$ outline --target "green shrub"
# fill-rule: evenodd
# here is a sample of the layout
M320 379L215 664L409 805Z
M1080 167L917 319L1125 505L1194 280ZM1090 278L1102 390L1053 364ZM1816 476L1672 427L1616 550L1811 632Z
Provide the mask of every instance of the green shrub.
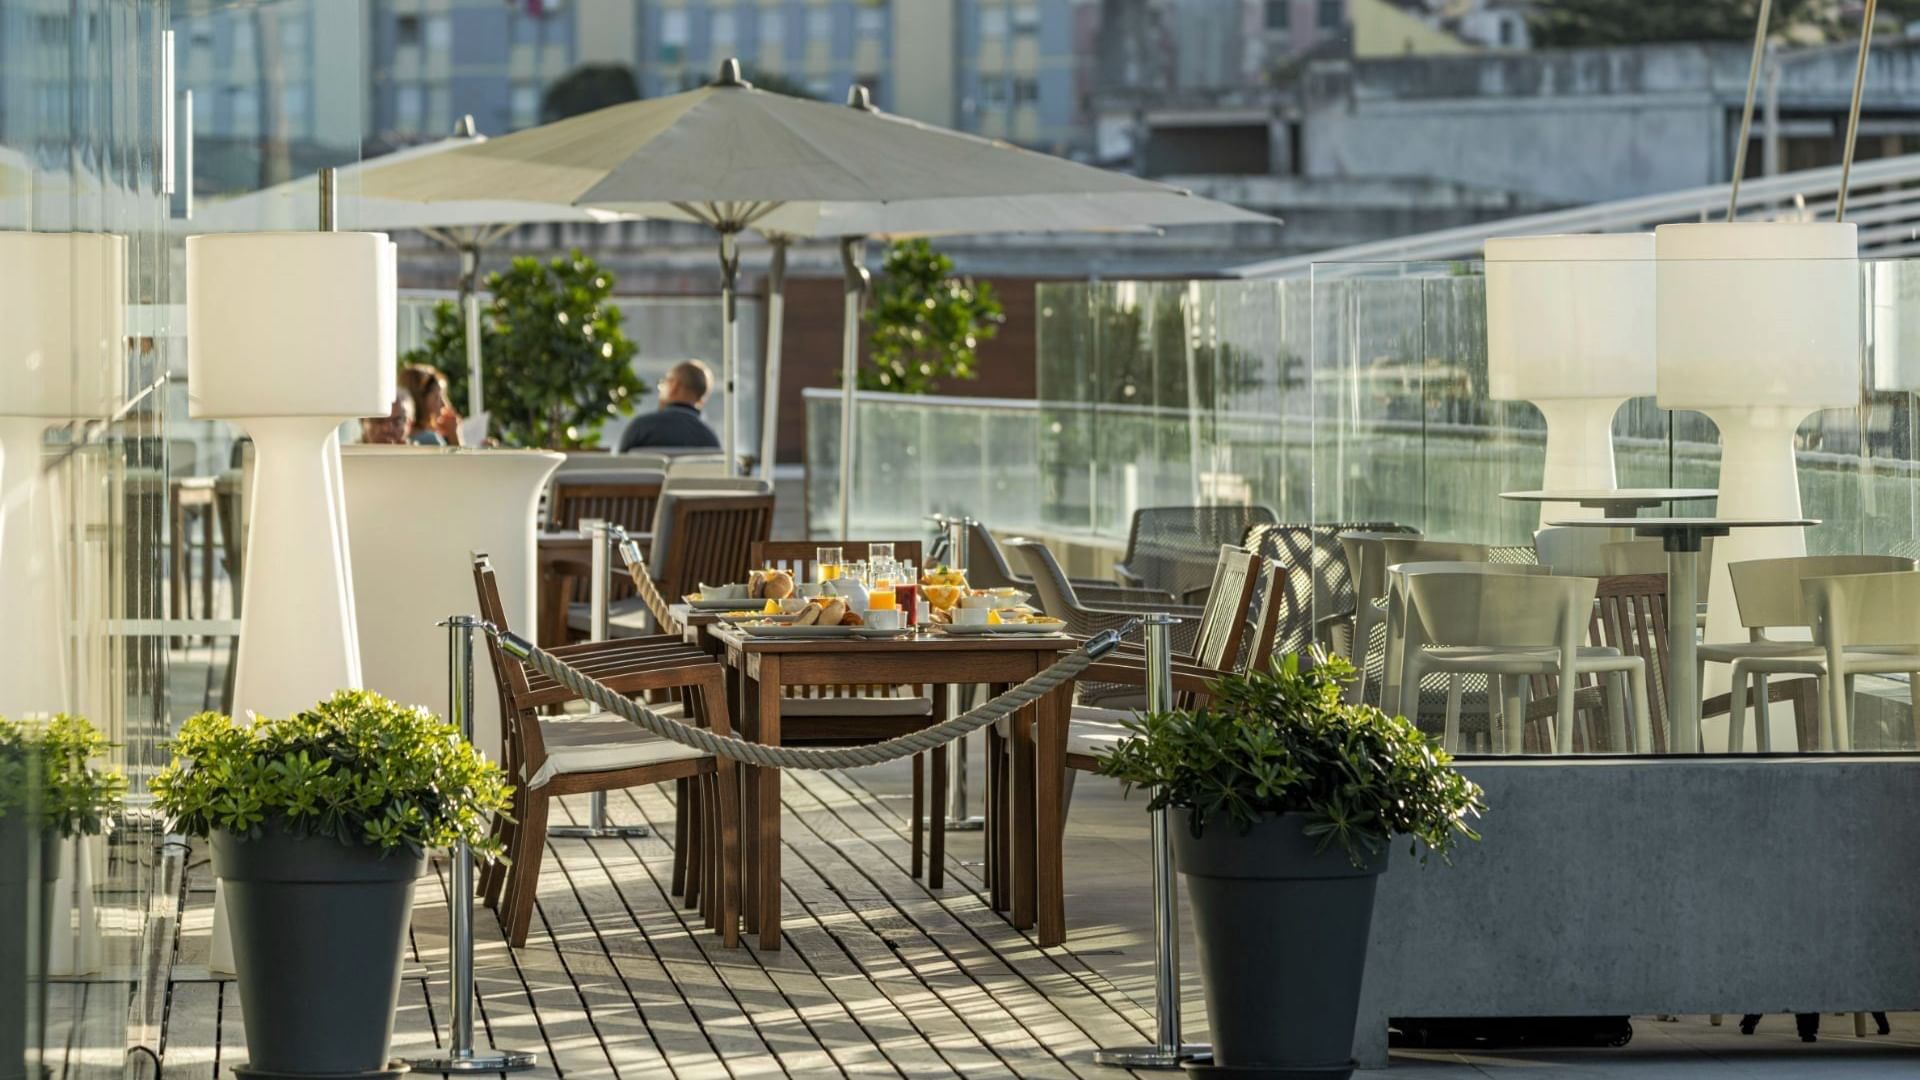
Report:
M288 719L258 719L244 723L211 711L188 719L172 746L174 761L151 782L151 790L175 831L202 838L217 830L258 837L271 828L302 835L325 836L390 852L402 848L416 854L466 841L482 858L499 858L501 845L490 835L492 816L507 810L509 791L499 766L486 760L454 729L423 708L402 706L371 691L344 691Z
M121 772L95 764L112 746L86 718L60 713L43 721L15 722L0 717L0 817L30 803L42 826L64 837L99 835L109 830L123 802L126 783Z
M1451 756L1404 718L1391 717L1374 707L1344 703L1341 687L1353 677L1353 666L1342 658L1317 655L1304 669L1298 654L1276 661L1271 671L1229 676L1212 685L1213 698L1202 708L1146 714L1129 724L1132 732L1101 760L1101 771L1132 786L1152 788L1151 808L1186 808L1196 835L1207 821L1225 817L1244 830L1264 815L1294 813L1307 816L1306 834L1319 838L1321 851L1338 841L1357 862L1400 836L1410 836L1444 859L1458 838L1479 839L1468 823L1485 808L1480 789L1453 768Z
M869 361L858 369L858 389L920 394L936 392L943 380L970 380L977 377L977 346L996 336L1005 317L990 283L953 275L954 263L923 239L896 242L888 250L867 311Z

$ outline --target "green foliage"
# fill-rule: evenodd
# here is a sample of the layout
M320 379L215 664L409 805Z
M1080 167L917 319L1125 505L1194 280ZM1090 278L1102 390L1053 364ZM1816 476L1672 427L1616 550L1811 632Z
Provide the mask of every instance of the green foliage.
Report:
M953 262L923 239L894 243L888 252L865 319L871 329L868 336L869 361L859 369L858 385L861 389L920 394L934 392L942 379L975 379L977 345L996 336L1005 315L989 283L953 276Z
M112 745L87 719L62 713L41 721L21 723L0 718L0 817L23 805L31 806L41 826L65 837L100 835L111 827L112 819L122 806L126 782L120 771L96 765Z
M1722 41L1752 41L1760 0L1686 0L1676 3L1647 3L1643 0L1546 0L1530 14L1530 34L1536 47L1586 47L1668 42ZM1769 22L1771 35L1830 35L1837 29L1830 21L1831 7L1820 0L1774 0Z
M624 64L585 64L577 67L549 86L543 95L541 109L542 121L547 123L638 99L639 89L633 70Z
M509 791L499 766L484 759L458 732L422 707L405 707L370 691L343 691L287 720L257 718L245 724L211 711L189 718L172 744L173 762L150 782L157 805L169 816L171 829L203 838L216 829L257 838L270 827L294 834L333 837L343 843L418 853L466 841L481 858L500 858L502 845L490 834L493 815L507 811Z
M577 250L545 263L530 257L515 258L506 272L489 274L485 282L492 298L481 311L483 366L490 434L511 447L573 449L598 446L600 428L609 418L632 415L647 388L631 367L637 347L624 335L622 311L610 301L614 278ZM427 342L403 356L402 363L431 363L448 375L450 399L466 402L467 368L464 319L454 303L437 304Z
M1227 677L1214 684L1212 700L1204 708L1148 714L1129 724L1132 732L1101 760L1101 771L1129 785L1152 788L1151 808L1188 807L1196 834L1207 820L1225 816L1244 829L1263 815L1295 813L1307 815L1306 834L1319 838L1321 851L1337 841L1357 861L1400 836L1410 836L1444 859L1458 837L1478 838L1468 823L1484 809L1481 791L1452 767L1450 756L1406 719L1390 717L1375 707L1344 703L1341 689L1354 673L1345 659L1318 654L1304 671L1297 653L1275 663L1271 672Z

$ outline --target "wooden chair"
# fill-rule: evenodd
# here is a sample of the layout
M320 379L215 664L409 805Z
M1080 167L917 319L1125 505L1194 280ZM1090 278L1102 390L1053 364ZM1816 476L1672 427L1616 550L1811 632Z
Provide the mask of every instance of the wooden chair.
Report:
M782 744L849 745L878 741L924 728L945 717L950 690L945 686L845 686L792 687L781 705ZM911 874L918 878L925 871L930 887L944 887L945 797L949 764L948 749L943 747L933 752L931 794L929 799L925 754L912 758ZM778 540L752 544L749 567L785 569L793 573L797 583L815 580L817 551L820 546L838 546L847 562L867 558L874 541ZM922 543L916 540L893 541L895 558L921 567ZM926 824L929 805L933 811L930 843Z
M584 519L600 519L616 524L632 533L643 533L651 530L656 507L666 475L658 471L640 469L624 470L581 471L555 476L550 490L547 527L551 530L578 530Z
M728 948L739 943L740 803L736 769L731 763L652 735L624 720L598 713L567 717L549 715L580 696L507 654L489 634L486 648L499 688L506 749L502 757L514 788L510 818L495 823L511 859L503 875L496 867L483 876L480 890L497 909L510 946L524 946L535 904L552 798L686 779L694 794L677 809L675 889L684 888L689 904L700 903L709 925L719 930ZM654 637L567 646L549 651L618 692L629 694L669 691L681 694L682 714L720 734L730 733L723 665L672 637ZM505 630L507 626L495 576L484 554L475 558L474 575L482 617Z
M739 580L750 561L752 545L770 538L775 502L772 494L667 491L662 495L655 518L652 545L646 564L666 602L677 603L682 595L695 591L702 582L717 584Z

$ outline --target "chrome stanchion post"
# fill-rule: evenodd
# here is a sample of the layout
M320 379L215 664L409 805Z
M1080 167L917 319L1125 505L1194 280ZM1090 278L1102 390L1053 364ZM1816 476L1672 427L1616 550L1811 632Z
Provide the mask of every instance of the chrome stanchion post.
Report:
M1097 1064L1137 1069L1174 1069L1189 1061L1210 1057L1210 1046L1181 1042L1181 1012L1178 903L1171 845L1169 812L1164 809L1149 814L1152 843L1154 915L1156 956L1155 985L1157 1026L1155 1046L1096 1049L1094 1058ZM1151 711L1166 712L1173 707L1171 626L1178 620L1166 613L1149 613L1142 617L1146 648L1147 701Z
M591 552L590 613L590 640L596 642L607 641L610 597L610 525L602 519L582 519L580 527L589 540ZM618 838L647 836L650 830L644 825L612 825L607 820L605 791L595 791L589 795L589 820L587 824L549 827L549 836L560 838Z
M970 814L968 783L968 768L972 735L966 735L951 744L949 810L945 828L949 831L978 831L984 829L984 817ZM949 565L964 571L968 566L968 529L973 521L964 517L946 519L945 524L948 533Z
M464 840L453 848L449 900L451 1028L450 1043L444 1055L405 1060L413 1071L452 1074L515 1071L531 1068L536 1061L533 1053L474 1046L473 902L474 890L472 853ZM473 616L460 615L448 618L449 640L450 719L469 743L473 737L473 631L485 625Z

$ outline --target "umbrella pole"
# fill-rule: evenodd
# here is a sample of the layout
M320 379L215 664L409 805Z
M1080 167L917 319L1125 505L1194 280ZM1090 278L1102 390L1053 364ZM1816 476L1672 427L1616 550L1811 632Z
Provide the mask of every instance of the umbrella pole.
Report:
M760 471L762 476L771 479L776 456L783 339L784 281L789 240L783 235L771 236L772 248L766 316L766 363L762 381L763 417L761 436Z
M737 232L723 228L720 233L720 262L722 273L723 332L722 339L722 380L725 396L723 419L722 446L729 475L735 475L738 467L737 442L738 397L736 391L737 346L736 296L735 292L739 262L736 246Z
M467 416L480 416L484 411L482 364L482 350L480 338L480 316L477 286L479 251L477 246L469 244L461 246L465 353L469 369Z
M843 357L838 506L839 536L844 542L850 535L851 490L854 476L853 451L855 440L855 396L857 377L860 308L869 284L869 275L863 265L864 237L844 237L841 242L844 296Z

